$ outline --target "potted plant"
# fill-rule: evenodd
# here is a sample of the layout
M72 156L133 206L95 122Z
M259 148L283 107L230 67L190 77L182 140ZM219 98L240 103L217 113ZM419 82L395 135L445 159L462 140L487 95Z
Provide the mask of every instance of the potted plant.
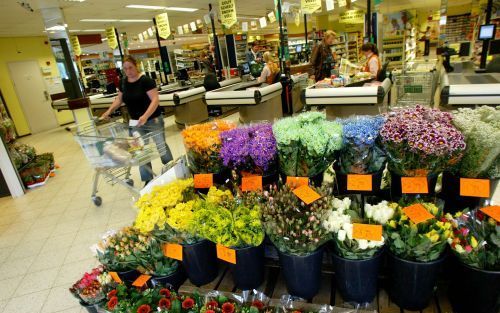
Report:
M220 155L225 166L234 170L240 178L247 173L260 175L263 176L263 185L269 185L277 182L278 178L276 141L273 134L272 125L269 123L261 123L237 128L220 133L222 144Z
M188 165L192 173L210 173L214 174L214 181L218 184L224 184L226 179L229 175L226 171L220 157L221 142L220 133L237 127L234 123L222 120L216 120L207 123L190 126L185 129L182 133L186 150L186 154L188 161Z
M327 121L324 113L316 112L307 112L294 117L283 118L274 123L273 130L276 139L280 166L280 169L283 175L297 177L309 177L313 182L317 186L321 185L324 172L334 160L334 153L340 149L342 145L342 125L333 121Z
M427 190L429 194L433 194L439 173L447 167L457 162L466 146L463 135L452 123L452 114L416 105L418 106L396 110L387 114L387 119L380 132L383 146L388 156L388 167L391 174L391 195L397 197L402 194L402 177L427 177ZM413 193L426 193L419 190Z
M74 296L80 301L80 305L86 308L89 313L98 313L97 308L106 301L106 292L111 289L112 278L104 271L104 267L100 266L95 268L89 273L85 273L82 278L77 281L69 290L73 296Z
M251 205L246 205L239 199L233 199L231 198L219 204L207 201L203 202L200 206L194 213L193 221L198 235L222 246L235 250L236 259L236 263L231 265L233 272L233 279L236 286L242 290L251 290L259 287L264 280L264 249L263 242L265 234L260 219L261 215L260 208L257 204Z
M451 234L451 224L445 219L441 208L432 203L424 202L404 205L400 204L396 209L394 216L384 227L384 235L389 248L389 294L392 300L403 309L412 310L422 310L427 306L433 294L440 268L446 256L445 251L447 240Z
M312 189L322 197L308 205L307 205L295 195L289 186L285 186L280 190L275 186L270 191L264 193L264 203L262 207L262 215L265 232L278 250L280 263L289 293L310 300L319 290L324 247L323 246L330 238L322 223L323 218L330 207L332 198L330 190Z
M496 108L487 106L483 106L475 109L465 108L461 108L454 112L453 119L453 124L464 134L467 147L460 161L454 166L443 173L443 179L441 195L446 202L445 210L450 211L458 211L468 208L474 208L480 206L482 201L492 197L498 183L500 176L500 149L498 149L498 143L500 140L500 125L497 120L500 120L500 108ZM465 196L460 193L461 178L485 179L489 180L490 187L489 193L486 191L481 197Z
M356 193L375 193L379 191L385 166L386 157L380 143L379 132L385 121L384 116L356 116L349 118L340 120L343 126L343 146L339 153L339 162L335 164L335 176L338 184L339 194ZM371 175L371 180L372 190L348 190L348 186L347 182L349 174L356 174Z
M354 223L365 224L373 224L384 225L393 215L396 204L391 204L386 201L383 201L375 205L365 204L365 219L361 218L356 210L350 209L351 203L349 197L342 200L335 198L332 202L332 208L327 214L323 223L324 227L333 234L334 242L334 251L332 255L335 274L336 285L340 292L343 299L347 302L366 303L371 303L378 292L377 285L379 269L383 253L384 239L382 235L382 226L380 226L380 240L369 240L365 238L355 238L353 234Z
M463 212L457 212L453 218L449 213L447 217L453 227L452 237L448 241L457 261L449 287L449 298L454 311L458 313L473 312L482 313L499 312L500 306L500 223L485 214L480 210L467 210Z
M98 244L96 251L98 260L108 272L117 272L122 281L129 283L132 283L140 274L137 270L140 263L139 256L147 250L151 237L143 234L137 229L133 227L126 227L116 232L112 232Z

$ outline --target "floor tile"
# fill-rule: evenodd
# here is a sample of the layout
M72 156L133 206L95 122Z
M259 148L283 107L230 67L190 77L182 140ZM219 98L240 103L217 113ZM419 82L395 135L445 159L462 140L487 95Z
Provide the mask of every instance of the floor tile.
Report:
M8 278L17 277L25 274L28 270L33 262L35 258L34 256L22 259L10 260L4 262L0 267L0 277L7 279Z
M50 289L42 291L10 299L5 308L3 312L14 313L36 313L41 312L48 295L49 295Z
M52 236L46 239L42 248L41 251L46 252L55 251L68 250L70 246L71 246L76 236L76 232L72 233L69 233L61 235Z
M20 284L23 279L23 276L18 276L7 279L1 280L0 283L1 288L0 289L0 300L6 300L11 298L14 294L17 288Z
M54 286L64 286L68 287L74 283L83 276L84 273L89 271L93 269L96 261L95 257L87 259L63 265L60 269L54 284Z
M38 255L41 250L43 245L45 244L45 240L41 239L43 240L23 240L22 244L17 245L10 255L7 261L28 258L26 257L34 256Z
M75 306L76 300L73 295L69 292L68 287L55 287L51 289L46 301L41 312L44 313L57 312L63 310L69 309Z
M59 268L63 264L67 254L69 250L59 250L57 251L46 251L48 252L43 251L36 257L31 265L28 270L28 273L37 272L43 270L54 268Z
M57 267L53 269L45 270L39 272L31 273L26 274L14 293L14 296L19 296L41 291L52 288L57 274L59 270Z

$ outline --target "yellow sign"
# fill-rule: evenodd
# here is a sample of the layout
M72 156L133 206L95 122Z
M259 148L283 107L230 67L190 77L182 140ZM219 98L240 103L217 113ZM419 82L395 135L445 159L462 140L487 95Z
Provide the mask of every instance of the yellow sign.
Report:
M161 38L166 39L170 36L171 33L169 23L168 15L167 13L164 13L156 15L156 25L157 23L158 34Z
M345 0L338 0L338 3L339 7L343 7L347 5L347 1Z
M359 24L364 23L365 15L363 11L359 10L349 10L340 14L339 22L341 23L352 24Z
M221 16L221 23L227 28L229 28L234 25L237 21L236 10L235 1L233 0L219 0L219 5Z
M116 35L115 28L113 27L111 27L106 29L106 36L108 40L108 44L110 48L114 50L115 49L118 47L118 43Z
M303 14L311 14L318 10L319 9L321 9L322 3L322 1L320 0L301 0L301 9Z
M274 23L276 21L276 17L274 11L270 12L268 14L269 21L270 23Z
M80 43L79 45L79 40L77 36L71 36L71 44L73 48L74 53L76 56L80 56L82 51L81 50Z

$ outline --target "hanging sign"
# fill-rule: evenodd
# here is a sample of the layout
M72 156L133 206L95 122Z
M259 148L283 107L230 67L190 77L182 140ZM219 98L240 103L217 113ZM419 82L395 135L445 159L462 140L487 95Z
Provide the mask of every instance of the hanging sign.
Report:
M82 51L81 50L81 49L78 38L77 36L71 36L71 44L73 48L73 51L76 56L80 56Z
M269 12L268 14L269 22L272 23L276 22L276 17L274 13L275 12Z
M242 22L242 31L244 32L248 32L248 22Z
M259 19L259 23L261 28L265 28L267 26L267 22L266 17L262 17Z
M301 0L301 9L304 14L311 14L318 10L319 9L321 9L322 4L321 0Z
M209 14L205 14L207 15L204 15L204 21L206 25L207 23L207 25L211 23L210 15Z
M144 39L145 40L146 40L150 37L149 36L147 31L143 31L143 34L142 32Z
M256 21L251 21L251 26L252 30L257 28L257 24Z
M140 41L142 43L144 40L142 33L138 34L139 43Z
M299 26L301 21L301 16L299 12L295 12L297 13L294 13L294 22L296 26Z
M198 28L202 28L203 27L203 23L201 19L197 19L196 22L196 24Z
M154 33L153 29L151 26L147 31L149 36L152 37L153 37Z
M183 28L185 34L189 33L189 24L185 24L184 23Z
M171 33L170 28L169 22L168 15L167 13L164 13L156 15L156 22L157 24L158 34L161 38L166 39L170 36Z
M340 14L339 21L340 23L349 24L357 24L364 23L365 15L363 11L359 10L349 10Z
M325 1L326 3L326 10L329 11L333 10L334 8L334 0L327 0Z
M196 23L194 22L190 22L190 27L192 32L195 32L197 29Z
M338 3L339 7L345 7L347 5L347 1L345 0L338 0Z
M108 40L108 44L111 49L116 49L118 45L115 29L114 27L111 27L106 29L106 36Z
M183 27L182 26L178 26L177 29L178 36L179 35L183 35L184 34L183 29Z
M229 28L234 25L237 21L236 11L235 0L219 0L219 5L221 17L221 23L227 28Z

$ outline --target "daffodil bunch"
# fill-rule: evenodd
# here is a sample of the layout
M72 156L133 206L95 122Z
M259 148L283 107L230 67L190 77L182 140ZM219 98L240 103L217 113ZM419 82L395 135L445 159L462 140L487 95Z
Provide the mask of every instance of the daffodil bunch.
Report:
M467 210L463 212L457 212L455 216L448 214L445 216L452 225L452 236L448 239L451 249L462 262L473 267L485 270L500 271L500 224L490 217L486 215L480 210Z
M384 226L384 236L392 253L401 258L407 260L421 262L429 262L438 259L443 253L446 247L446 244L452 233L452 224L445 218L441 208L432 203L423 202L419 204L429 213L432 214L433 217L415 224L403 210L403 209L415 203L404 204L400 203L395 209L394 217Z

